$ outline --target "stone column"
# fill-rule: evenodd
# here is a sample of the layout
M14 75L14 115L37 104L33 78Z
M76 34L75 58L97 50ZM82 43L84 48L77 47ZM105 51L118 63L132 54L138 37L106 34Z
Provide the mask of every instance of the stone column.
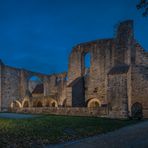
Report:
M124 64L128 64L128 65L132 63L135 63L135 48L133 47L134 45L134 35L133 26L133 22L132 20L128 20L128 21L121 22L118 27L117 30L116 36L115 38L116 46L113 52L114 56L114 66L117 65Z
M71 107L72 107L72 87L67 87L66 90L66 100L67 98L66 106Z
M24 98L26 94L27 84L27 80L25 75L25 71L26 70L22 69L20 75L20 95L22 100Z

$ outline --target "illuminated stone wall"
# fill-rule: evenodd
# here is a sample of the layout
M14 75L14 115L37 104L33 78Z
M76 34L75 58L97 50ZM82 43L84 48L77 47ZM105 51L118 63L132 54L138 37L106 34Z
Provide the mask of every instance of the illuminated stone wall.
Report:
M64 73L48 75L33 72L23 69L19 69L10 67L5 65L4 63L0 62L0 106L2 110L9 108L12 101L16 100L20 101L20 105L28 93L28 81L31 76L37 76L42 80L44 88L43 96L38 97L38 100L42 100L44 105L47 96L52 99L48 102L50 102L54 99L60 107L87 107L89 103L98 104L97 108L103 106L107 108L109 117L118 118L124 117L123 118L127 117L131 115L131 108L134 103L138 102L143 106L144 116L148 116L148 53L142 47L134 38L134 32L133 21L130 20L119 23L116 29L115 36L109 39L101 39L89 42L79 44L74 47L73 48L68 60L68 72ZM89 52L90 56L90 67L86 67L85 57ZM32 99L29 96L28 99Z
M29 78L33 76L36 76L40 78L43 82L44 88L43 97L46 96L52 96L52 98L56 100L59 104L66 98L66 92L63 90L66 90L66 83L65 79L66 77L66 73L57 74L51 75L45 75L40 73L32 72L27 70L15 68L8 66L2 63L0 65L0 106L2 111L7 110L10 106L13 101L17 100L21 102L25 99L24 98L29 94L27 93L29 90Z

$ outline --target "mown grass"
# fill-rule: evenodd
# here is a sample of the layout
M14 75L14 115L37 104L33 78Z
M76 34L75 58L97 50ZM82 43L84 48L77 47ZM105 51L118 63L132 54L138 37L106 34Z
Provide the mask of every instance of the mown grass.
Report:
M5 147L17 147L21 148L22 147L26 148L33 147L41 147L45 144L58 143L81 138L107 132L120 128L127 125L136 123L139 121L129 120L123 120L107 119L103 118L87 117L82 117L60 116L55 116L45 115L47 116L42 116L33 118L25 119L0 119L0 148Z

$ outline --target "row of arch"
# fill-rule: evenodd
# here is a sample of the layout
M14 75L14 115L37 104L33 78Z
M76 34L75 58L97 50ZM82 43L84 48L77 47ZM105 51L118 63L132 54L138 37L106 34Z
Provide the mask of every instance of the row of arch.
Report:
M46 107L58 107L58 104L56 100L50 100L49 102L48 100L44 106L42 101L36 101L33 103L33 107L41 107L45 106ZM16 100L11 103L11 107L14 107L14 105L17 107L21 107L19 108L24 107L29 107L30 105L30 104L29 100L24 100L22 103L17 100ZM92 99L88 101L87 107L101 107L101 102L97 99ZM135 109L140 108L142 109L142 104L138 102L137 102L132 105L132 109L133 109L137 108ZM63 102L65 103L65 99Z
M44 107L42 106L47 107L58 107L58 104L56 100L52 99L53 100L47 100L44 104L44 102L40 100L34 101L33 102L32 106L35 107ZM21 108L22 107L27 107L31 106L31 102L29 100L25 100L21 103L20 101L16 100L11 103L11 108L15 107L13 106ZM96 99L91 99L87 101L87 107L93 108L97 107L101 107L101 102L99 100L95 98ZM132 109L138 108L142 108L142 105L138 102L137 102L132 105ZM64 105L65 107L66 105L64 104L66 104L65 100L63 101Z
M26 99L22 101L22 104L20 101L16 100L11 103L11 108L20 108L35 107L58 107L58 104L56 100L52 99L46 100L47 101L41 100L42 99L32 101L32 102ZM94 98L95 99L90 99L85 103L87 103L87 107L92 108L101 107L101 103L98 99ZM61 106L66 107L66 99L63 101L63 105Z
M56 100L48 100L45 102L41 101L43 100L38 100L30 102L31 101L27 100L22 101L22 104L20 101L16 100L12 102L10 106L12 108L20 108L35 107L58 107L58 104Z

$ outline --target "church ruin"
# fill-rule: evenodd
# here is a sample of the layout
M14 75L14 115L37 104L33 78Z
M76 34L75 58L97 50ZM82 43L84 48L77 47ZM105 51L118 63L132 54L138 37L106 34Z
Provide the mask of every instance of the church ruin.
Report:
M101 39L76 45L73 49L69 57L69 61L68 72L56 74L47 75L30 71L23 69L14 68L6 65L0 60L0 110L5 111L12 109L29 110L38 108L40 109L45 108L53 111L59 114L66 112L65 114L71 113L79 115L91 110L89 113L98 116L102 116L102 108L106 110L105 114L107 117L124 118L131 116L132 109L140 105L143 111L144 117L148 117L148 54L136 40L134 37L133 21L130 20L119 23L115 36L110 39ZM90 66L87 68L85 61L85 57L89 54L90 56ZM97 108L100 112L92 112Z

